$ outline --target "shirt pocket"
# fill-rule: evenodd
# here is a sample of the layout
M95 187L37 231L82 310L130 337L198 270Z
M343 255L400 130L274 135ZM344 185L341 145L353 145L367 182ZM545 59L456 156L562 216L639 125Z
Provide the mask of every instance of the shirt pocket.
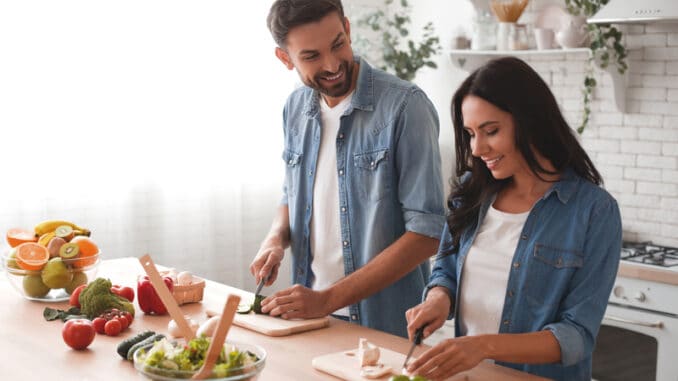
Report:
M577 250L536 243L534 249L529 266L527 282L528 293L531 303L542 306L549 306L558 305L570 287L570 282L572 277L577 270L583 266L583 253Z
M292 151L288 150L284 150L282 157L286 165L286 171L285 182L286 192L289 197L293 197L296 196L299 185L300 180L301 164L302 154L296 153Z
M389 156L389 149L383 149L376 151L354 154L354 164L356 168L356 172L353 180L362 199L373 201L378 201L384 198L390 190L389 165L388 166Z

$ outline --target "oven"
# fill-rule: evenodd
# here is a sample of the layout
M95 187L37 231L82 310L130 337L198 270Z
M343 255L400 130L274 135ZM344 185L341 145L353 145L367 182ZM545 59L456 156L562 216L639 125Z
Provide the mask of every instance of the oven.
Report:
M641 381L678 381L678 249L653 245L649 243L636 243L624 242L620 267L593 353L593 379L599 381L622 381L626 380Z

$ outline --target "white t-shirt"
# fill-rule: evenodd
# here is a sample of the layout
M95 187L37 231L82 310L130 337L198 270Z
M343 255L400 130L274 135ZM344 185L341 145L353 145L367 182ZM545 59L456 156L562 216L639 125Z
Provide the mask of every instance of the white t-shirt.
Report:
M339 205L339 194L336 153L337 135L340 125L340 118L349 106L353 94L350 94L337 105L331 109L321 97L320 103L322 131L313 190L313 199L310 238L311 252L313 256L311 267L315 277L312 287L315 290L324 290L345 276L344 256L342 252ZM333 312L338 315L349 316L348 306Z
M520 235L529 212L515 214L502 212L490 206L485 218L464 262L461 276L459 308L460 330L463 335L495 334L499 332L500 321L506 295L508 278L514 254Z

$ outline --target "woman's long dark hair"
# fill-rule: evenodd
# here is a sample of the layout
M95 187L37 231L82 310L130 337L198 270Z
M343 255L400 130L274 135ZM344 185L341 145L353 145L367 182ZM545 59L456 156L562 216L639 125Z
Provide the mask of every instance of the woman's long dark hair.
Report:
M481 98L502 110L511 114L515 125L515 144L534 174L540 178L542 174L556 174L568 167L572 168L578 175L597 185L602 184L602 178L592 162L575 137L573 131L566 122L553 95L544 81L531 67L521 60L514 57L506 57L493 60L476 70L462 83L453 96L451 108L455 134L456 168L453 176L452 189L447 202L450 212L447 219L454 245L458 244L462 232L476 221L482 203L491 197L512 179L495 180L483 161L471 155L470 134L465 130L461 107L466 96L473 95ZM551 162L557 171L552 172L542 167L535 158L534 150ZM463 176L470 171L470 176Z

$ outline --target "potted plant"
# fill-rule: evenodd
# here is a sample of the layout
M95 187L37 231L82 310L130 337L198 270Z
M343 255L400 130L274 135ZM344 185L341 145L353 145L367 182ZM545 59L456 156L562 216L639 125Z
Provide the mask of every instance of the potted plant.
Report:
M380 9L369 13L359 18L358 27L367 28L366 34L356 33L355 46L357 51L382 69L391 72L400 78L409 81L413 80L418 70L423 67L437 68L436 63L430 58L439 53L441 47L438 38L435 34L433 25L430 21L423 28L423 34L421 40L416 42L409 38L410 13L411 9L407 0L400 0L400 8L395 11L392 7L393 0L385 0L385 10ZM380 34L378 46L369 37L370 32Z
M587 24L587 26L590 42L591 55L589 59L589 65L584 82L583 98L584 106L582 122L577 131L581 134L587 126L591 112L590 105L593 91L598 84L594 76L593 65L595 63L601 68L606 69L612 62L616 67L617 71L621 74L625 73L628 67L626 62L627 52L625 47L622 43L622 33L610 24ZM565 0L568 11L575 16L582 15L588 17L596 13L603 5L607 4L609 0Z

